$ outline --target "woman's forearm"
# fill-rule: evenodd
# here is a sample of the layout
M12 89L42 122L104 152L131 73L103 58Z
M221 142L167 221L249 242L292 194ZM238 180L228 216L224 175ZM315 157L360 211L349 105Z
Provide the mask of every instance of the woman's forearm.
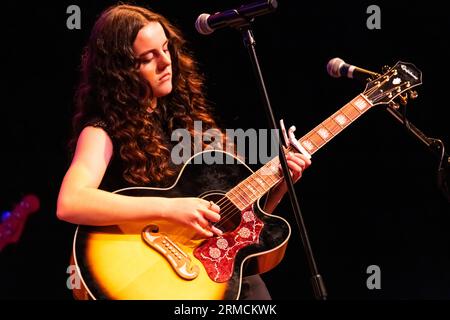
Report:
M100 226L105 225L111 225L129 222L146 221L154 221L163 219L170 206L170 199L159 197L137 197L115 194L105 191L93 188L83 188L70 195L64 194L60 195L57 206L57 214L60 219L76 224Z

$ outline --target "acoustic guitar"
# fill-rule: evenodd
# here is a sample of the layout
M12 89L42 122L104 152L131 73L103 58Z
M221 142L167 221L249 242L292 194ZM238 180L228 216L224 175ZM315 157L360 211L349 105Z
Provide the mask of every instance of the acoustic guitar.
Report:
M172 186L167 188L155 188L133 187L116 190L116 194L141 197L197 197L213 201L220 206L221 220L215 225L223 231L223 235L205 239L197 239L194 234L187 234L176 225L164 222L153 225L144 225L136 223L102 227L78 226L74 237L73 256L86 296L91 299L207 299L239 299L243 276L269 271L282 260L292 229L284 218L264 212L260 202L263 195L283 179L278 169L279 161L277 156L254 172L243 162L231 154L217 150L208 150L194 155L185 163ZM399 62L376 80L368 82L364 91L296 142L300 144L303 153L311 155L318 150L373 106L392 102L394 98L422 83L422 73L411 63ZM222 159L209 165L204 163L206 159Z

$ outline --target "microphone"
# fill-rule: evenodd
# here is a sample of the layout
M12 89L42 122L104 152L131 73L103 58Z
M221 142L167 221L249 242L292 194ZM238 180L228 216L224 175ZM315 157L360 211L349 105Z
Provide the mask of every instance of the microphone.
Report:
M327 65L327 71L330 76L337 78L343 76L349 78L354 78L360 80L366 80L370 77L377 77L381 76L380 74L367 70L345 63L342 59L336 57L330 60Z
M249 21L255 17L258 16L270 13L276 9L278 5L276 0L265 0L263 1L258 1L248 4L243 5L236 9L232 9L210 15L205 13L199 15L195 23L196 30L201 34L206 35L210 34L216 30L224 27L231 26L231 27L240 25L245 20Z

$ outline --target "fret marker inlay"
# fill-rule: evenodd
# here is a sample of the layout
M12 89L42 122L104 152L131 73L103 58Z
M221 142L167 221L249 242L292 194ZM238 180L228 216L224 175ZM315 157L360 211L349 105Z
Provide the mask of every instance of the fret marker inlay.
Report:
M336 122L337 122L341 125L345 125L347 123L347 119L344 115L340 114L339 115L335 117Z
M368 102L363 99L364 98L359 97L354 103L357 108L362 111L362 110L366 109L369 105Z
M309 150L310 150L314 149L314 145L310 142L312 141L306 140L302 142L303 146L307 148Z
M265 166L261 168L261 174L264 176L268 175L272 175L278 172L277 164L274 162L269 163L271 164L266 164Z
M330 136L330 132L326 129L324 128L322 128L318 130L318 134L325 140Z

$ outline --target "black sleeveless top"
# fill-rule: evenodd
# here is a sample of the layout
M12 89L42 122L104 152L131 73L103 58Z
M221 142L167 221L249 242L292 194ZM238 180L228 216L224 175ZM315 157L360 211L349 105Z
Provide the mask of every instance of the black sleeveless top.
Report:
M90 126L102 128L108 135L112 141L113 147L113 153L103 178L99 187L99 189L111 192L124 188L133 186L134 187L155 187L159 188L168 187L175 181L177 174L173 176L158 182L152 182L146 185L132 185L124 179L123 174L125 169L125 165L119 154L120 146L118 142L111 133L105 121L97 118L85 122L85 126ZM182 165L176 165L171 161L169 166L177 172L181 170ZM172 143L168 137L166 137L165 141L167 145L171 145Z

